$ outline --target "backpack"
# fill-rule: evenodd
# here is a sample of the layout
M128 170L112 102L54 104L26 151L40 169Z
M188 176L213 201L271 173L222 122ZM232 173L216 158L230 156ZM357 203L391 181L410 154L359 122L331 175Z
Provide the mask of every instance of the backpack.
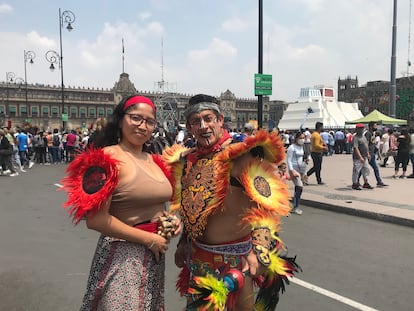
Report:
M35 135L33 139L33 143L34 147L44 147L44 138L42 137L39 136L41 135Z
M53 136L52 145L57 147L60 146L60 139L58 134L54 134Z

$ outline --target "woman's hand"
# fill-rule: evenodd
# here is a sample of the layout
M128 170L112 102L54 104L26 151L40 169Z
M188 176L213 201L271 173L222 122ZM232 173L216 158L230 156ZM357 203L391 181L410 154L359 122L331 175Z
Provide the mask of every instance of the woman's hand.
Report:
M161 256L165 255L168 249L168 243L169 241L161 236L155 233L153 235L152 233L152 238L151 242L147 245L147 248L154 254L157 264L160 260Z
M295 170L290 170L290 172L289 172L292 179L295 178L300 177L300 174Z

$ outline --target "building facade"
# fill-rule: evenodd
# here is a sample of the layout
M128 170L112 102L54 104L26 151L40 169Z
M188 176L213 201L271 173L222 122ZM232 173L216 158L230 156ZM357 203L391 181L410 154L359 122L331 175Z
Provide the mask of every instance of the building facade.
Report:
M67 125L64 130L73 129L84 129L92 127L97 118L107 117L111 116L115 107L123 97L135 94L143 95L152 99L157 107L157 117L163 125L171 129L175 128L180 124L185 123L184 112L189 99L193 95L164 92L137 91L135 85L131 82L127 73L122 73L112 89L98 89L87 87L70 87L64 88L64 98L62 102L62 90L60 86L37 84L20 84L1 82L0 87L0 120L1 126L7 126L11 128L35 127L44 130L57 128L62 130L63 124ZM229 89L218 96L223 114L228 127L236 129L242 129L245 123L252 120L257 120L257 98L238 98ZM268 128L269 124L276 124L280 118L280 106L283 112L283 101L270 101L268 97L263 97L263 127ZM63 118L62 114L67 114L67 120Z
M370 81L360 87L358 84L358 78L352 78L349 76L344 79L338 78L338 100L349 102L357 102L361 111L365 115L376 109L389 116L389 101L390 81ZM414 126L414 76L407 77L401 77L396 79L396 118L407 120L410 126Z

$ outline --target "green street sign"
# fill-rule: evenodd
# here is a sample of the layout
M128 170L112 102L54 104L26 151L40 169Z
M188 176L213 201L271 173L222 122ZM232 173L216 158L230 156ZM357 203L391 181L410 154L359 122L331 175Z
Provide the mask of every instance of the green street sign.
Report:
M68 114L64 113L62 115L62 121L68 121Z
M268 74L255 74L254 79L255 93L256 97L258 95L272 95L272 75Z

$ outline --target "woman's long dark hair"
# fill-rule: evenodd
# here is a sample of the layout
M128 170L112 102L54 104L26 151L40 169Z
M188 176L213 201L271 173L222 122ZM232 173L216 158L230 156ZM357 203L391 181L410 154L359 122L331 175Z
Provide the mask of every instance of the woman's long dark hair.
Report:
M99 148L118 144L122 137L122 132L119 127L119 125L124 116L133 106L129 107L125 112L124 110L124 106L127 100L136 95L134 95L123 98L120 102L116 107L112 115L109 119L108 122L97 135L96 139L94 142L94 147Z
M400 135L405 137L403 139L406 144L410 144L411 139L407 128L403 128L401 131Z

